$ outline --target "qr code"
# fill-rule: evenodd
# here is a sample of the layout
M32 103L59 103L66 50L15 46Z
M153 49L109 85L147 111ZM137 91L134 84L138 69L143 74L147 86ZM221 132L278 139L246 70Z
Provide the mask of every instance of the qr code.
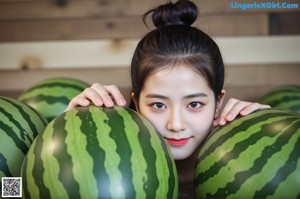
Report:
M20 177L2 177L2 197L22 197L22 178Z

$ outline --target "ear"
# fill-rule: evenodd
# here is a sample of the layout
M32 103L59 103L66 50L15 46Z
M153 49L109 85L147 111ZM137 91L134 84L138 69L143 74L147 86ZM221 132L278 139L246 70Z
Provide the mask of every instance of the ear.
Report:
M220 95L219 95L217 100L216 102L215 117L216 119L219 115L219 112L222 106L226 93L226 91L224 90L222 90Z
M139 108L138 103L134 94L134 92L132 92L131 95L132 101L134 102L134 106L135 106L137 112L140 112Z

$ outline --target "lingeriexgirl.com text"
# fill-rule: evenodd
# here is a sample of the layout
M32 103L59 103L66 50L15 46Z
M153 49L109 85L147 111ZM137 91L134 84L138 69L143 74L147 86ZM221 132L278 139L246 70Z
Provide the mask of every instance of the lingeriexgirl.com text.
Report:
M299 3L278 2L259 2L243 3L239 3L235 1L233 2L231 2L230 7L233 9L240 9L246 11L244 10L253 9L298 9L299 7Z

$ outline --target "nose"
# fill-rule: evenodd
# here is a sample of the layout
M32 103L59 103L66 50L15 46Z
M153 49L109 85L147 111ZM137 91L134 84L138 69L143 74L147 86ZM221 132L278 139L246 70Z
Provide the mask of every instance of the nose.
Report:
M183 113L179 108L174 108L170 113L169 120L167 125L167 129L170 131L177 132L184 130L186 128L185 125Z

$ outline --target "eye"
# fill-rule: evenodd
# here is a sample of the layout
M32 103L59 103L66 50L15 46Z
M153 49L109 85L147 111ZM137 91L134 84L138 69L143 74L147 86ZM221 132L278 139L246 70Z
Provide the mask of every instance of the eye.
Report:
M203 105L199 102L192 102L188 104L188 108L197 109L195 108L199 108Z
M150 105L152 106L152 107L156 109L163 109L167 107L162 103L158 102L157 102Z

